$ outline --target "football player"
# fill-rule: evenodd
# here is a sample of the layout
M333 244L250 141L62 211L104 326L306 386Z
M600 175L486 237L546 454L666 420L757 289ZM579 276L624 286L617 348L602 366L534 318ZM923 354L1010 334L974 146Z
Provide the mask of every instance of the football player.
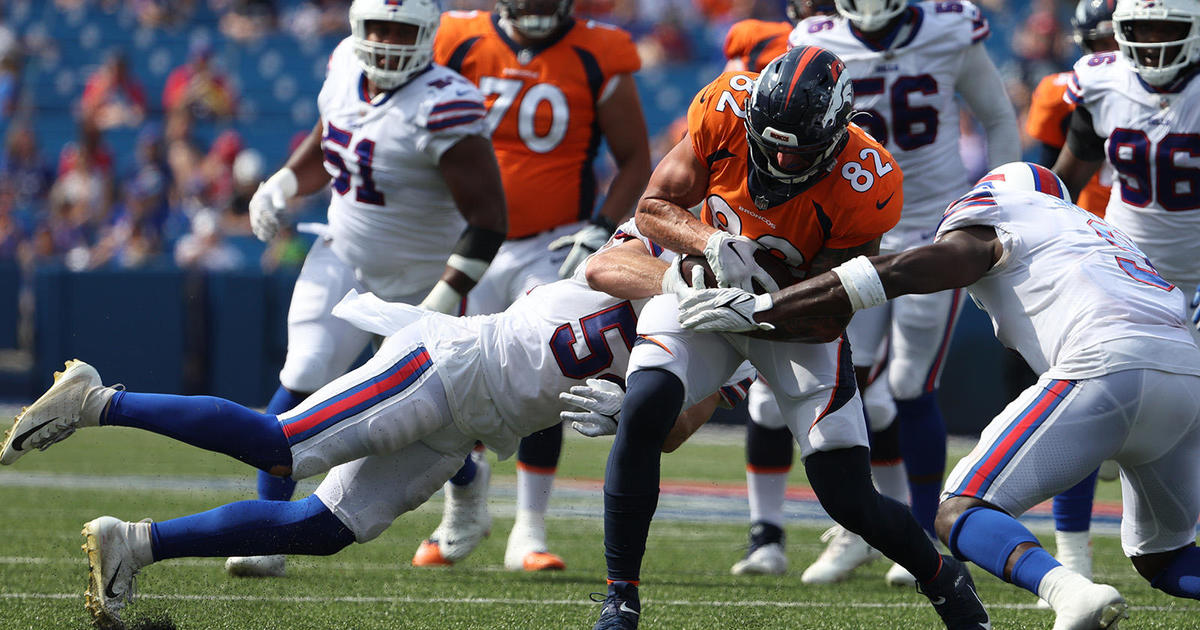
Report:
M726 60L725 71L746 71L759 72L765 65L788 50L788 37L795 23L813 15L825 15L834 12L833 4L827 0L788 0L786 10L789 21L783 22L746 19L733 24L726 36L723 49Z
M535 288L501 314L468 318L451 317L366 294L349 293L333 310L349 324L387 338L368 363L336 379L284 414L261 413L223 399L136 393L103 386L96 370L82 361L70 361L49 390L16 419L0 451L0 464L9 465L33 449L44 449L85 427L128 426L159 433L201 448L229 455L269 473L303 479L329 471L313 495L300 501L242 501L194 515L158 522L125 522L106 515L84 525L89 568L87 610L102 627L119 626L121 611L132 597L133 577L146 565L171 558L296 554L330 555L355 542L364 543L378 536L400 515L424 503L458 469L479 439L503 458L513 454L521 437L558 421L559 392L601 379L621 380L634 343L637 318L647 296L658 292L670 253L640 235L631 222L618 231L603 257L625 277L617 298L588 288L582 268L576 277ZM716 388L688 413L704 419L721 402L737 403L735 388ZM696 424L684 417L680 425Z
M705 331L744 331L766 326L804 335L810 320L842 316L907 293L928 293L965 286L992 319L998 339L1021 354L1040 378L991 421L974 450L958 463L947 480L937 517L938 536L957 557L967 558L998 577L1029 590L1049 602L1056 612L1055 630L1110 628L1125 616L1126 602L1112 586L1098 585L1057 562L1015 517L1084 478L1110 457L1120 465L1123 489L1122 547L1136 569L1153 587L1180 598L1200 599L1200 552L1195 545L1200 504L1200 355L1179 307L1184 295L1158 273L1135 243L1116 227L1070 203L1064 184L1047 169L1030 163L1011 163L994 170L947 209L934 243L892 255L853 259L830 272L766 297L732 289L684 291L679 311L685 327Z
M584 257L602 245L633 208L649 176L650 159L646 127L632 73L640 68L640 58L628 32L605 24L571 18L572 0L499 0L495 12L452 12L444 14L435 44L435 59L476 82L487 98L489 126L506 193L509 216L508 239L467 300L467 314L498 313L535 286L569 276ZM523 440L518 450L516 519L507 544L504 567L513 570L563 569L563 559L548 552L545 534L545 514L562 445L562 425L556 424ZM487 510L482 503L446 503L443 521L412 557L414 566L449 565L466 557L480 540L479 527L491 522L485 514L470 514L471 508ZM607 143L616 163L617 171L600 207L593 164L601 139Z
M814 16L797 24L789 39L792 45L821 45L844 59L853 81L858 122L893 155L904 173L904 206L899 224L884 236L879 249L888 254L930 242L944 207L966 190L970 182L959 154L960 96L986 130L989 165L994 167L1020 158L1017 121L1002 80L981 42L989 35L989 24L974 4L965 1L835 0L838 16ZM873 477L883 493L902 502L909 497L916 518L931 536L945 464L947 432L936 402L936 391L962 300L961 291L949 291L941 294L908 296L856 316L848 329L860 385L865 388L880 351L887 366L883 375L895 405L867 402L872 431ZM828 549L801 575L805 584L841 581L857 566L879 555L843 527L827 531ZM912 577L899 566L893 566L885 577L891 585L912 584ZM768 500L781 505L783 484L759 484L777 494Z
M1106 219L1131 237L1148 255L1162 277L1191 293L1200 283L1200 241L1194 237L1200 230L1200 110L1193 105L1200 99L1200 82L1194 81L1200 67L1200 0L1118 0L1113 16L1115 38L1121 51L1089 55L1076 62L1066 97L1075 104L1066 143L1053 168L1076 196L1106 160L1116 172L1115 189L1107 205Z
M267 413L283 413L347 370L371 339L371 335L331 315L332 306L350 289L368 290L387 300L415 304L441 312L453 312L490 263L507 233L504 195L485 120L484 97L474 85L451 70L433 63L433 41L440 14L435 0L354 0L348 12L352 33L333 51L318 101L320 120L282 168L259 187L249 204L251 224L258 239L271 240L291 198L331 188L328 227L311 248L296 283L288 315L288 349L278 389L268 405ZM231 558L226 568L234 575L278 576L284 572L284 558ZM292 496L294 481L259 473L259 497L285 501Z
M763 247L805 273L820 273L862 253L876 253L880 236L898 222L903 197L900 169L883 147L851 122L853 91L844 65L834 54L814 46L793 49L769 63L761 74L723 73L698 93L688 110L688 133L657 166L636 213L637 227L650 239L683 254L704 254L721 286L776 286L771 276L754 262L754 252ZM823 330L791 343L739 336L697 334L679 329L673 295L653 298L644 309L628 370L627 389L605 475L605 548L608 588L596 630L637 628L641 612L638 583L648 530L657 505L661 446L679 411L723 382L747 359L772 384L779 407L801 449L809 481L828 514L910 570L949 628L982 628L989 620L963 564L939 555L906 506L879 495L871 485L866 424L853 378L849 345L842 336L846 319L827 319ZM665 294L684 281L678 271L661 275ZM687 209L703 203L699 220Z

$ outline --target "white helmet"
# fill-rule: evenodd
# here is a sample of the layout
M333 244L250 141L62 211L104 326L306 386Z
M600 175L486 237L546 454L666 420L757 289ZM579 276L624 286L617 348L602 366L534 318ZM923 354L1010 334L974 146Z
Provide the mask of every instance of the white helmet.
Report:
M891 20L905 11L907 7L907 0L835 0L834 4L838 13L848 20L861 31L870 32L882 29Z
M975 188L992 188L998 190L1014 190L1043 193L1071 203L1070 194L1061 179L1048 168L1029 162L1011 162L992 169L976 183Z
M496 6L498 14L522 34L533 39L543 39L555 33L571 16L573 0L558 0L538 3L527 0L498 0ZM548 13L546 9L554 9Z
M382 90L389 90L402 85L429 65L433 58L433 41L440 22L441 10L436 0L353 0L349 12L349 17L355 53L360 67L369 80ZM417 37L412 44L388 44L367 40L367 21L392 22L415 25L418 29Z
M1200 61L1200 0L1118 0L1113 16L1116 40L1121 51L1144 81L1150 85L1161 86L1171 83L1185 68ZM1181 38L1173 41L1157 43L1140 42L1133 39L1133 28L1137 23L1149 21L1173 22L1187 26L1186 34ZM1142 57L1148 53L1158 61L1153 64L1146 64Z

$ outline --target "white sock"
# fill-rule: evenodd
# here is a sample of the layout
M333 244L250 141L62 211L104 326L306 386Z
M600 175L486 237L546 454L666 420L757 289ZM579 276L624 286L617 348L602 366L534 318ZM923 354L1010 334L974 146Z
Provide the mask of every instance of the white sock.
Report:
M1068 532L1055 530L1056 548L1055 558L1065 566L1089 580L1092 576L1092 549L1089 531Z
M1038 596L1048 602L1056 610L1060 609L1066 602L1066 600L1077 595L1080 589L1089 587L1093 584L1090 580L1063 566L1059 566L1052 569L1044 575L1038 586L1037 591Z
M879 465L872 463L871 470L874 484L879 492L883 495L905 504L910 504L910 497L906 469L902 460L898 460L894 463Z
M147 521L126 523L126 541L133 555L133 559L137 564L139 568L154 563L151 530L151 522Z
M753 472L748 468L746 473L747 479L747 486L751 523L763 521L782 527L784 522L783 510L788 472L773 472L769 473Z
M518 515L522 510L539 514L543 520L548 507L549 500L555 476L555 472L535 472L518 463L517 470L517 505Z

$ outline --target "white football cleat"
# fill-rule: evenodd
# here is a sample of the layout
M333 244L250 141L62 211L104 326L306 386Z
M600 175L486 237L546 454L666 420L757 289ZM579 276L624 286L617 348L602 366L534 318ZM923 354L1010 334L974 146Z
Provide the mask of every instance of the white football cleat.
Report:
M476 461L477 471L471 482L463 487L447 481L445 485L445 500L442 521L429 538L422 542L412 560L412 566L449 566L469 555L490 532L491 518L487 506L487 496L490 479L490 466L481 454L471 454Z
M235 557L229 557L226 561L224 567L229 575L235 577L284 577L286 569L286 557L281 554L271 555Z
M847 578L853 570L883 556L879 552L871 547L859 536L839 525L835 525L822 534L821 540L829 543L817 560L804 571L801 577L802 584L826 584L841 581Z
M16 418L0 453L0 465L10 465L23 455L35 449L43 450L68 437L80 426L93 426L99 422L97 418L81 421L85 400L89 392L101 385L100 375L92 366L76 359L66 362L64 372L55 372L53 385L32 404L24 409ZM115 390L106 388L105 404Z
M915 587L916 583L915 578L907 569L895 562L885 575L885 580L887 584L897 587Z
M88 587L85 593L85 607L95 623L101 627L121 627L120 611L134 598L134 579L142 565L137 561L132 545L132 529L144 525L144 523L129 523L110 516L103 516L86 523L82 531L85 541L82 547L88 557ZM143 532L145 544L149 544L149 529Z
M733 565L730 570L732 575L781 575L786 573L789 567L788 560L783 545L779 543L770 543L758 547L749 552L747 556Z
M1127 618L1127 603L1116 589L1106 584L1089 584L1088 586L1073 589L1069 597L1056 608L1056 617L1053 630L1075 630L1116 629L1121 619Z

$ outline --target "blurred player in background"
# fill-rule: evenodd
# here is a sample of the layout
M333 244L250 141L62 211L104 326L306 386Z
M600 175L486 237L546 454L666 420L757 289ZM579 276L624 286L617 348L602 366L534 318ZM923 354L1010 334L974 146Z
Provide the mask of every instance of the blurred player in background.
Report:
M493 263L467 298L467 314L498 313L535 286L571 276L583 259L605 243L618 223L630 214L649 177L649 144L633 73L640 68L640 58L629 34L613 26L571 18L572 0L500 0L495 13L455 12L445 13L435 44L435 59L474 81L485 94L489 110L486 118L501 171L509 212L509 236ZM522 440L517 460L517 512L505 555L506 569L530 571L565 568L563 559L547 551L545 516L562 445L562 425L556 424ZM491 525L484 503L446 503L443 521L412 558L414 566L447 566L468 556ZM600 207L596 210L597 189L593 165L601 140L607 143L618 169Z
M789 21L783 22L746 19L733 24L726 37L723 51L727 61L724 71L731 72L744 71L759 72L768 63L788 50L788 37L796 23L813 15L827 15L834 11L833 3L822 0L788 0L786 10Z
M843 59L853 80L857 121L894 156L904 173L904 208L898 225L883 236L879 251L889 254L931 242L944 208L968 187L967 173L959 152L960 96L984 128L987 139L989 165L996 166L1021 157L1015 114L1000 76L981 42L989 35L989 25L976 6L967 1L921 2L910 5L903 0L836 0L837 16L814 16L797 24L789 39L791 45L821 45ZM872 475L882 493L904 503L911 495L912 513L931 536L946 458L946 429L936 402L936 390L962 301L960 290L935 294L907 296L856 315L848 328L860 388L869 392L871 369L884 351L886 382L895 406L866 397L872 436ZM861 538L837 526L822 537L830 542L825 552L801 575L805 584L841 581L856 567L879 556ZM762 448L747 447L761 456L759 467L787 470L791 454L773 446L782 440L750 435ZM784 483L752 483L775 494L755 499L761 505L782 505ZM912 584L912 577L898 565L888 570L887 582L897 585ZM767 418L778 415L768 397L752 392L751 406L758 402Z
M1115 38L1121 51L1090 55L1077 61L1066 96L1075 104L1065 145L1053 168L1076 196L1106 160L1116 172L1114 191L1107 205L1106 220L1126 233L1147 255L1161 277L1191 294L1200 284L1200 164L1200 84L1195 79L1200 69L1200 0L1118 0L1113 16ZM1193 331L1199 341L1200 331Z
M507 234L504 193L485 122L484 97L474 85L450 69L433 64L433 42L441 14L434 0L408 0L402 4L379 0L354 0L348 13L352 32L332 53L318 103L320 121L289 158L286 166L261 185L249 203L254 235L267 242L275 235L290 199L315 192L328 185L332 188L327 231L314 242L297 279L288 316L288 353L280 375L280 387L266 408L269 414L283 413L347 370L369 342L372 335L332 316L332 307L351 289L371 292L388 301L402 302L441 312L458 312L463 298L487 268ZM230 558L225 568L234 575L275 576L284 574L283 556L264 558ZM288 501L294 490L293 480L259 473L259 498ZM474 498L486 492L486 473L466 490ZM459 479L475 479L474 458Z
M705 256L719 285L773 287L776 281L753 260L756 250L764 249L805 273L819 273L863 253L877 253L880 236L898 222L903 198L900 170L886 150L850 121L854 94L844 65L834 54L816 47L800 47L772 60L760 75L725 72L698 93L688 109L688 133L657 166L636 213L637 226L645 236L674 251ZM826 511L837 521L858 532L921 579L922 589L949 628L986 628L988 619L965 568L952 558L939 555L906 506L881 496L871 484L866 422L853 379L849 345L843 336L846 319L828 319L822 332L785 342L730 335L693 334L679 328L672 287L685 283L677 266L662 276L662 293L644 308L630 362L627 388L604 476L605 548L608 590L595 630L637 629L641 615L639 581L649 527L657 507L662 446L676 416L704 391L719 385L747 359L775 389L781 413L799 443L809 481ZM703 203L699 220L687 209Z

